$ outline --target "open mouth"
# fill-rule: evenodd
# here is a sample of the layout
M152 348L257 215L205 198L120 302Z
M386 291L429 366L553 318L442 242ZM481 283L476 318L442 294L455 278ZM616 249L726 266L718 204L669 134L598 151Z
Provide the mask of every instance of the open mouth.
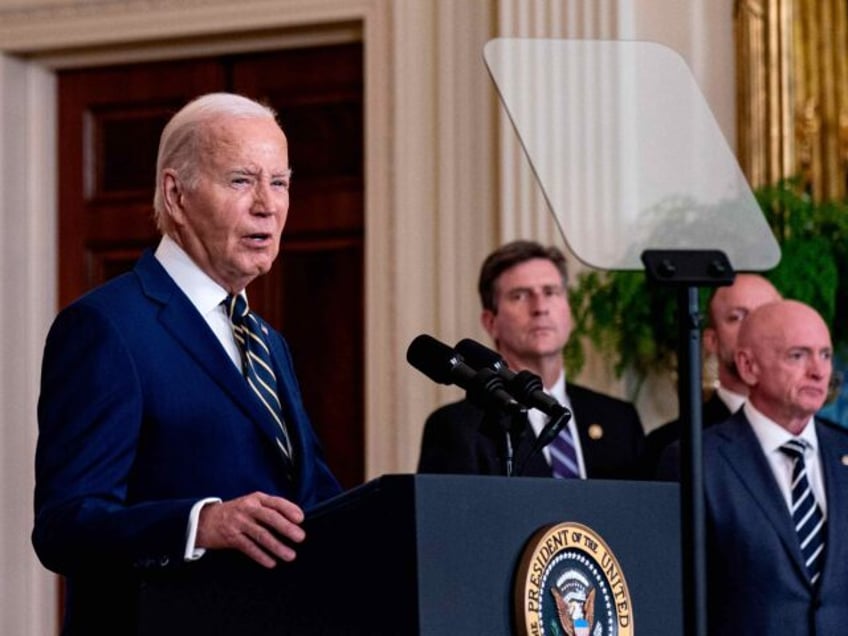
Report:
M250 241L256 243L262 243L266 242L270 240L272 235L269 233L253 233L247 235L246 238Z

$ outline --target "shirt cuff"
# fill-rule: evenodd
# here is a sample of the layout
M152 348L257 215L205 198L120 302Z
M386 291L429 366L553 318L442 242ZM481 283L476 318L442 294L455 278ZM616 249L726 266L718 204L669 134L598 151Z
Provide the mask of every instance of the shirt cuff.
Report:
M204 506L211 503L221 503L223 499L212 497L201 500L195 503L191 509L187 529L187 537L184 555L184 561L194 561L200 559L206 552L205 548L196 548L195 546L199 517L201 511Z

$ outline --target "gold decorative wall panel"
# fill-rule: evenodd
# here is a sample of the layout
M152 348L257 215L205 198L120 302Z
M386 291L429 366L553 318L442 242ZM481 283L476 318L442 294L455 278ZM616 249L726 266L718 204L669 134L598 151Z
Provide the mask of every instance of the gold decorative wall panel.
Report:
M785 177L799 177L804 187L817 200L844 200L848 194L848 0L737 0L735 19L737 45L739 141L740 163L753 186L772 184Z

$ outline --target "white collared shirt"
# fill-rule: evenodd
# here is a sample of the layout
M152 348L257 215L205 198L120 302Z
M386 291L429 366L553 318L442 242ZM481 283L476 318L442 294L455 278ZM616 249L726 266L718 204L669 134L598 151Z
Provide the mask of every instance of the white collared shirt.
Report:
M555 383L550 389L544 388L545 392L553 397L572 412L572 416L567 425L573 439L581 478L586 479L586 470L582 452L582 448L576 425L576 418L566 392L565 374L563 370ZM537 438L549 420L548 416L538 409L529 409L528 418ZM551 464L550 452L547 446L541 450L547 462Z
M715 385L715 390L718 396L732 414L733 413L737 412L747 400L747 396L734 392L723 386L717 381Z
M235 365L240 371L242 364L240 351L233 335L226 309L221 304L229 293L204 272L173 239L165 234L156 250L155 257L165 270L202 316L214 333ZM242 290L241 294L246 297L246 293Z
M749 401L744 404L744 413L750 423L753 430L768 461L788 508L791 510L792 501L791 488L793 460L781 451L780 447L795 436L757 410ZM827 505L818 442L813 418L812 416L798 437L809 443L804 456L808 480L816 500L826 517Z

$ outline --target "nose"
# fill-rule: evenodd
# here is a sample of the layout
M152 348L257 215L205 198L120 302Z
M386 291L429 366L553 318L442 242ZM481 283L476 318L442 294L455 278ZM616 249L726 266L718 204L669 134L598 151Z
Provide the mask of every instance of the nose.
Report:
M543 315L548 313L549 309L549 299L545 293L533 290L530 295L530 307L533 315Z
M254 190L253 203L251 210L254 214L265 216L273 214L277 211L277 205L273 190L271 185L261 180L257 180Z
M808 367L808 372L811 378L818 380L829 378L832 370L832 362L828 359L824 359L817 357L813 357Z

